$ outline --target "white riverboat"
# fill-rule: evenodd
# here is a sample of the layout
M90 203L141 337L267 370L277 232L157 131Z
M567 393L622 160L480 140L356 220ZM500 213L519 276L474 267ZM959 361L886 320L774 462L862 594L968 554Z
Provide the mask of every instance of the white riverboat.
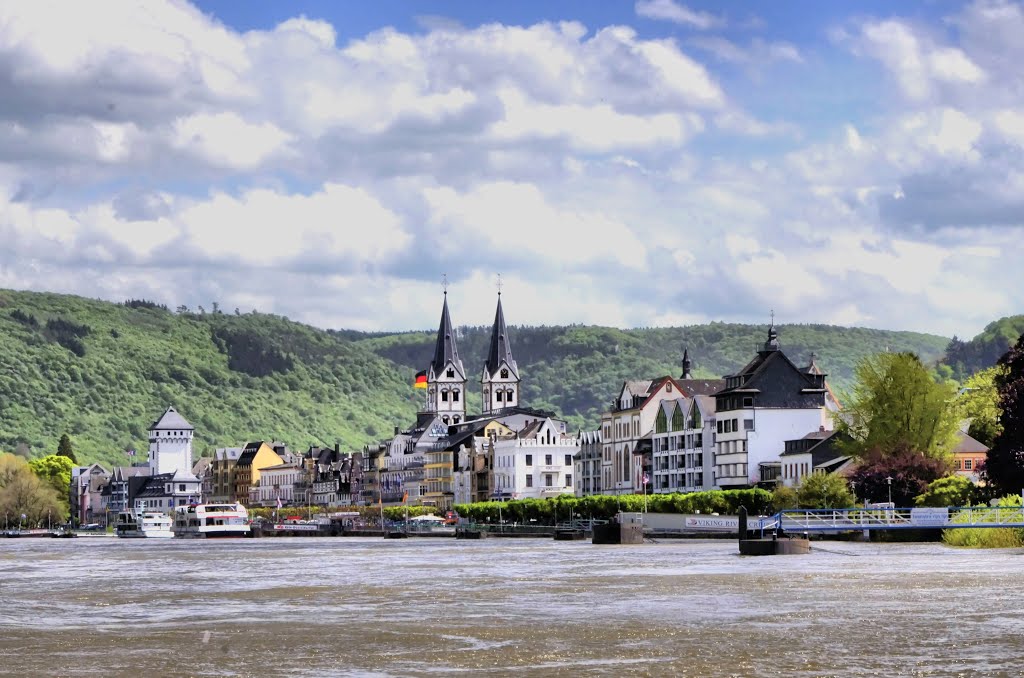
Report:
M175 535L172 529L172 519L167 515L161 512L138 510L126 510L118 513L115 524L115 535L124 538L171 538Z
M175 536L185 538L202 538L247 537L252 535L247 511L241 503L213 503L192 505L178 508L175 515L173 528Z

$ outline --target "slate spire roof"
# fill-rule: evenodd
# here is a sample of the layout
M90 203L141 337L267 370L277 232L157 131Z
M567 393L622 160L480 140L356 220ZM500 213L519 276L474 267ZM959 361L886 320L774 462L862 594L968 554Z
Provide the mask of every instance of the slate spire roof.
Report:
M774 351L779 350L780 346L778 338L778 333L774 326L774 319L773 319L768 331L768 338L763 347L763 351Z
M431 366L435 375L440 375L448 363L452 362L460 377L464 378L465 373L457 348L454 330L451 321L447 301L447 291L445 291L443 308L437 336L434 355Z
M503 361L507 364L512 374L518 378L518 369L512 353L499 292L496 313L491 335L489 351L485 367L486 372L491 375L495 373Z
M172 407L168 407L164 414L153 423L148 430L194 430L193 426Z
M684 352L682 360L682 364L683 372L680 379L692 379L691 367L692 369L692 363L689 357L688 352L688 348L684 348Z

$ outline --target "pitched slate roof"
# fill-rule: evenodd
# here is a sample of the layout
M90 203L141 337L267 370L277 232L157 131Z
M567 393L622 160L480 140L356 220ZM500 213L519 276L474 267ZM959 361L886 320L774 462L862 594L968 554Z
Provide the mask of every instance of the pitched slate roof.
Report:
M447 293L445 292L442 314L437 335L434 355L431 366L435 375L440 375L449 362L453 363L460 378L465 379L465 373L457 348L454 330L451 321L447 301Z
M495 318L493 324L488 355L485 365L485 370L488 375L494 375L503 361L507 364L511 373L515 378L519 378L517 366L512 353L502 307L500 293L499 294Z
M258 452L264 443L264 441L248 442L241 454L240 454L236 463L237 466L250 466Z
M957 443L952 450L954 454L979 453L987 453L989 448L979 441L975 439L966 433L959 431L957 433Z
M153 423L148 430L194 430L193 426L172 407L168 407L164 414Z
M679 387L686 393L691 396L710 396L720 391L725 388L726 383L726 379L681 379L683 380L675 380Z

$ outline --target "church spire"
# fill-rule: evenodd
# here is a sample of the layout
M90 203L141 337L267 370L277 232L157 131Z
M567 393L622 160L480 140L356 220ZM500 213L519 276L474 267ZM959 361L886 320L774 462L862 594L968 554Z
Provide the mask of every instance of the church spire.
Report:
M455 333L450 316L447 301L447 280L445 276L444 284L444 301L435 346L434 355L427 372L427 410L437 413L443 423L447 425L460 423L465 417L465 408L466 380L464 368L458 353Z
M484 365L481 378L482 412L486 414L519 405L520 378L518 372L518 367L512 353L501 301L501 283L499 275L497 307L491 335L488 355Z
M772 311L771 316L772 318L768 333L768 338L764 345L763 351L774 351L779 350L780 346L778 339L778 334L774 326L774 311Z
M680 379L692 379L692 375L691 370L692 364L688 354L688 347L684 348L684 352L682 360L682 366L683 371Z
M493 375L504 361L513 373L519 372L512 353L508 335L499 291L496 313L491 334L489 351L485 366L485 371Z
M465 374L458 352L454 330L451 322L447 300L447 293L445 289L442 313L436 339L434 355L431 365L435 374L439 374L449 362L453 363L459 374Z

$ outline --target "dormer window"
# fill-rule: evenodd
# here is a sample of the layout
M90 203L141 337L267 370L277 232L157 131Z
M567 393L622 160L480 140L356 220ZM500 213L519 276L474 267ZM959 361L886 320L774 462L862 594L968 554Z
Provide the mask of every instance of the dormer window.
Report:
M455 375L454 370L455 369L449 368L446 373L447 378L454 378Z
M509 375L509 373L508 369L504 368L501 371L501 378L503 379L507 379Z

